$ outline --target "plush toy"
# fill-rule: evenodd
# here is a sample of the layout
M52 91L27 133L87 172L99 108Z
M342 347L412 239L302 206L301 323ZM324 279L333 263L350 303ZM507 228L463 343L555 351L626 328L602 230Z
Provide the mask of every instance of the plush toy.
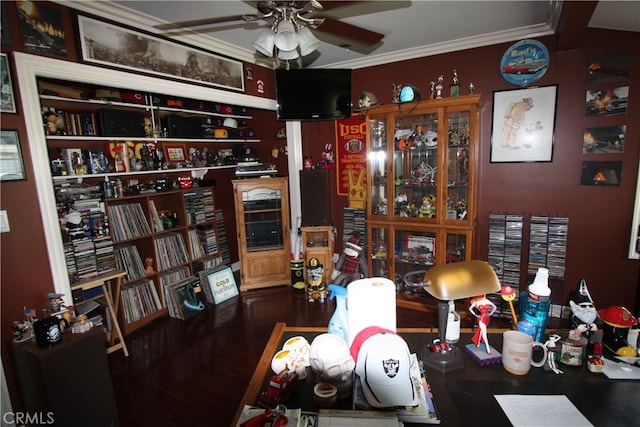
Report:
M363 278L367 271L368 266L366 260L362 255L362 249L358 232L354 231L345 245L343 252L339 257L337 262L335 263L334 270L331 277L333 283L346 287L350 282Z

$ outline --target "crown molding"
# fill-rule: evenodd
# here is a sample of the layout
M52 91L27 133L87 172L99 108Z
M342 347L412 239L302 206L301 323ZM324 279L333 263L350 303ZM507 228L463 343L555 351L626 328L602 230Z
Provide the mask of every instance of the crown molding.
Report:
M515 29L496 32L483 35L464 38L407 49L396 51L388 54L374 55L369 55L363 58L335 63L328 67L322 68L346 68L357 69L381 65L424 57L481 47L524 39L533 38L549 35L555 33L548 24L539 24L539 25L523 27Z

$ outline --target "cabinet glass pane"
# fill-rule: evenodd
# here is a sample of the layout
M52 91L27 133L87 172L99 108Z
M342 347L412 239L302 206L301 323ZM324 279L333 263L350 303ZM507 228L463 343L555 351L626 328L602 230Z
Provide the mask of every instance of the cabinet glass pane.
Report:
M281 193L279 189L263 188L258 188L242 192L242 197L245 215L244 214L246 238L246 244L247 250L275 249L279 249L283 248L284 242L281 205Z
M446 263L450 263L464 261L466 258L467 236L464 234L446 233Z
M394 217L405 217L436 218L437 202L436 198L437 172L438 122L436 114L424 114L424 115L394 118L397 125L394 136Z
M447 219L454 220L466 220L468 193L469 167L469 147L470 125L470 115L468 111L462 112L450 112L448 116L448 122L449 126L448 133L447 158Z
M381 228L371 228L371 235L372 243L371 241L372 277L387 277L387 262L388 246L387 229Z
M368 156L373 179L370 180L371 209L371 215L387 215L387 188L386 184L387 176L387 145L386 141L387 125L385 119L372 119L369 121L370 131L369 139L371 147Z
M395 246L394 263L396 276L395 280L400 293L411 295L428 295L420 286L415 286L405 283L404 276L408 273L412 273L416 271L426 270L435 264L436 254L436 236L435 232L430 232L395 230Z

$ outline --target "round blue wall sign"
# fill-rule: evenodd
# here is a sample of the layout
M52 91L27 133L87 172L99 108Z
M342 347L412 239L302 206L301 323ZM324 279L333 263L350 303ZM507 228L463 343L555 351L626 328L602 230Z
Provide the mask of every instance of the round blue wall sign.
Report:
M541 78L546 71L549 65L549 54L545 45L535 40L528 39L520 41L512 45L505 51L500 64L500 71L504 79L511 84L519 86L525 86L534 82Z

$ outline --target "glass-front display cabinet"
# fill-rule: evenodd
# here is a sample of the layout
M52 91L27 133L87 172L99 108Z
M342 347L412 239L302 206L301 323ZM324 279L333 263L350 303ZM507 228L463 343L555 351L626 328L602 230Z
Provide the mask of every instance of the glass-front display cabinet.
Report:
M290 230L288 188L288 179L284 177L240 179L233 181L241 279L240 291L288 284L290 279Z
M370 109L367 114L368 154L368 177L367 232L370 243L369 271L372 276L383 276L395 280L399 294L412 295L427 295L421 287L407 282L404 278L408 273L425 270L434 265L470 259L475 225L476 207L476 186L475 179L478 143L478 114L480 95L470 95L443 99L384 105Z

